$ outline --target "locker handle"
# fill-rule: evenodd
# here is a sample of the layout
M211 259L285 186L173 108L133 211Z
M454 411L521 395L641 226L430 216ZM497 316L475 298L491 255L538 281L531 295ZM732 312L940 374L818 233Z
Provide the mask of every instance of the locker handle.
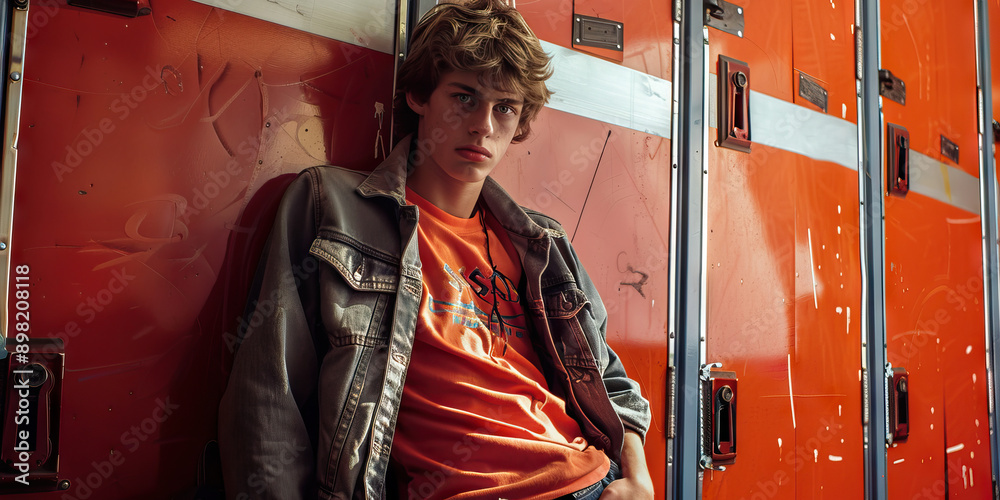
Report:
M734 386L723 385L716 391L713 418L713 453L717 460L734 458L736 447L735 402L735 393Z
M702 367L703 399L703 449L701 462L702 468L723 471L722 465L735 463L737 452L737 420L738 380L735 372L711 369L719 364L716 363Z
M899 197L905 197L908 192L909 168L909 133L904 127L889 123L886 136L887 141L886 174L886 190L888 195Z
M750 70L746 63L724 56L719 57L719 110L718 131L719 135L718 146L733 149L744 152L749 152L751 145L750 100Z
M906 441L909 433L908 374L904 368L892 368L891 375L891 391L889 401L889 412L891 433L890 438L890 442L901 441Z

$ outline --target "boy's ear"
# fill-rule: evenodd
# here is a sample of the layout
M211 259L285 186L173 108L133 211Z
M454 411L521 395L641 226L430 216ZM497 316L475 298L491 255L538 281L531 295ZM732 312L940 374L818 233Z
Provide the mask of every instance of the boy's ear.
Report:
M412 91L407 91L405 94L407 103L410 108L418 115L422 116L424 115L427 103L420 100Z

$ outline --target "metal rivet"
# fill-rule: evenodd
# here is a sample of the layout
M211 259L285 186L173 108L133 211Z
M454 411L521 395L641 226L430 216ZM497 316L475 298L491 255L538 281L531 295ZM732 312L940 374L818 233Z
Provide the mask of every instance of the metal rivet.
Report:
M577 22L579 22L582 20L579 18L575 18L576 23Z
M0 242L0 251L5 250L6 250L7 246L6 243Z
M743 14L743 9L739 7L737 9L738 14Z
M21 79L21 75L20 73L15 71L10 74L10 79L13 81L18 81Z
M578 38L574 41L576 41L576 43L580 43L581 41L582 40Z
M620 49L623 47L621 45L617 45L617 48Z
M742 31L738 31L737 34L739 37L743 37L743 33Z
M58 483L58 489L61 490L68 490L70 487L70 481L68 480L63 480Z
M266 122L265 127L269 127L268 128L271 126L270 122Z

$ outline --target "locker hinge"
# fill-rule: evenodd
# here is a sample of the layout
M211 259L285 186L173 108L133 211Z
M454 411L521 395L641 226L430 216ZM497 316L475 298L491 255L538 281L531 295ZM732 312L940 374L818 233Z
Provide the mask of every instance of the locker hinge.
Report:
M673 439L676 434L676 424L675 405L677 390L675 383L675 367L670 365L667 369L667 396L666 401L667 431L667 439Z
M742 38L744 35L744 13L743 8L734 4L721 0L705 0L705 22L708 26Z
M861 27L857 25L854 26L855 40L856 73L856 80L863 80L863 73L864 66L863 62L864 46L864 42L863 31Z

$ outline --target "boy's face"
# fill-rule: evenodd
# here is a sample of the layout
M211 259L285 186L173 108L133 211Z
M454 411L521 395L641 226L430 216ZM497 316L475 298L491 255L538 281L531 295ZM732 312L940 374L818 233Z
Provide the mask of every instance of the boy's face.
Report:
M500 162L517 131L524 100L517 94L501 91L482 84L477 73L461 71L453 71L442 76L438 85L430 95L426 102L421 102L410 93L406 93L408 104L420 117L418 127L418 150L425 159L417 168L434 169L436 174L442 174L456 181L467 183L481 183Z

